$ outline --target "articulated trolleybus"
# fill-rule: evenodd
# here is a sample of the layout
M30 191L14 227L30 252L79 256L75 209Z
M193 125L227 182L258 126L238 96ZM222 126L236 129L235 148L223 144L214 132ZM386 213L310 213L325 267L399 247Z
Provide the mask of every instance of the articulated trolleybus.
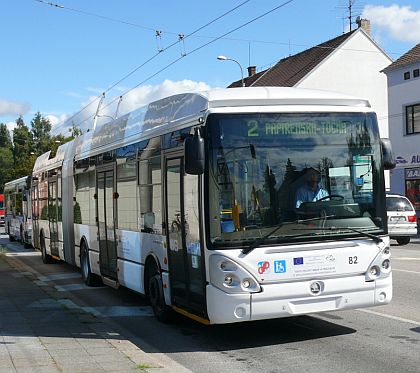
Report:
M389 142L379 138L376 116L366 100L326 92L285 88L239 88L217 90L196 94L181 94L160 100L101 126L60 147L53 158L47 153L38 158L34 167L32 189L35 246L41 250L44 261L63 260L80 268L86 285L92 285L99 280L114 287L121 285L148 296L156 316L163 321L174 310L206 324L239 322L387 304L392 296L389 239L387 233L383 169L394 166ZM323 199L296 203L296 191L305 184L307 170L315 169L325 194Z

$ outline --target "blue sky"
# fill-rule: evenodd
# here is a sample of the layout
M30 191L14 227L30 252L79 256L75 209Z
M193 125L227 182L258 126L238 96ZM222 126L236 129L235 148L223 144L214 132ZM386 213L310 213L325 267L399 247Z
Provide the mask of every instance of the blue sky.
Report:
M226 55L239 61L245 70L250 64L256 66L258 71L267 68L282 58L298 52L337 36L348 30L347 11L348 0L294 0L287 4L287 0L249 0L178 1L100 0L3 0L0 4L2 45L0 63L0 122L8 124L10 129L20 113L28 124L37 110L50 119L59 133L68 118L86 130L91 124L100 94L107 91L101 114L112 115L116 105L115 98L123 94L120 115L157 98L183 91L201 90L213 87L223 87L240 78L240 70L234 62L216 60L217 55ZM361 15L372 21L372 37L394 60L420 42L420 4L417 0L401 1L354 0L354 15ZM279 8L254 22L245 23L279 6ZM79 114L71 117L90 102L94 102ZM178 43L180 33L188 37ZM193 35L187 36L200 27L204 27ZM156 30L161 31L161 38L156 37ZM137 68L127 79L120 80ZM207 27L203 26L221 16ZM154 56L151 62L139 67ZM235 11L220 17L236 7ZM164 52L158 53L158 48L163 48Z

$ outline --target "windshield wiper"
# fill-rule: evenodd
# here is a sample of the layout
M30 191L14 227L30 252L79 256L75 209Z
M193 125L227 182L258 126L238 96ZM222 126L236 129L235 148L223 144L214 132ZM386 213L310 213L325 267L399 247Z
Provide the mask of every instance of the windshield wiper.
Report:
M242 250L241 252L246 255L256 248L261 245L277 231L282 227L286 225L297 224L304 223L304 222L321 220L326 219L331 217L335 217L335 215L327 215L325 216L312 218L300 220L299 219L291 222L286 222L279 225L262 237L254 241L254 243L247 247L243 249Z
M383 243L383 240L379 237L367 232L351 227L342 227L332 226L330 227L315 227L310 229L313 230L320 230L337 231L342 230L344 229L349 230L362 235L369 238L373 239L375 243L380 244L378 243Z

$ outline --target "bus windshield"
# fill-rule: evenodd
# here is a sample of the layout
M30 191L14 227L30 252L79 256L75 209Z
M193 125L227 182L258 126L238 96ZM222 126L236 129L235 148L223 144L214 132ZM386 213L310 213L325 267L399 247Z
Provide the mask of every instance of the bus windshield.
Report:
M371 234L385 233L384 183L379 136L375 113L266 113L260 114L214 114L209 116L207 130L208 160L206 190L207 210L209 225L210 247L245 247L264 237L264 244L331 239L359 236L364 232Z

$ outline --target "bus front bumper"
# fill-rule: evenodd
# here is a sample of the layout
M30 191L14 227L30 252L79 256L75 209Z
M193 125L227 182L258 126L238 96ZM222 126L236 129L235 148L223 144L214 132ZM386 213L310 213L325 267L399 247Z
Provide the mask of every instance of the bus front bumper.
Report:
M372 281L366 281L364 275L341 278L303 281L297 282L269 284L261 285L262 291L258 293L251 293L229 294L211 285L207 285L207 310L210 323L215 324L258 320L287 317L311 313L360 308L388 304L392 298L392 273L388 276ZM320 286L321 291L315 296L311 291L315 282Z

